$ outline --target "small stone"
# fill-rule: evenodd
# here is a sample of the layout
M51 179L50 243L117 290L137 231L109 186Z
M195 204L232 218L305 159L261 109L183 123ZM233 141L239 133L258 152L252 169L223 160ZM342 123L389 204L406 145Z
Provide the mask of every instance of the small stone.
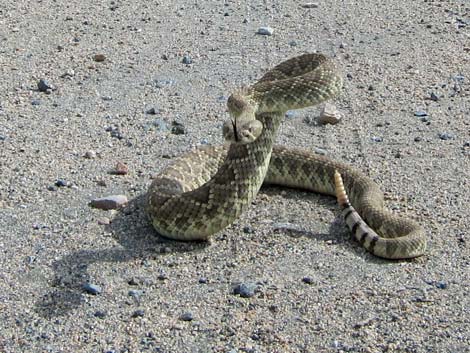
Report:
M437 281L439 282L436 282L435 286L440 289L446 289L448 288L448 284L446 282L442 281Z
M257 34L269 36L273 35L274 29L270 27L259 27L257 31Z
M422 141L422 138L418 136L419 137L415 137L414 140L415 142L419 142Z
M97 220L97 223L100 225L108 225L112 222L111 221L110 219L106 217L102 217Z
M347 46L348 45L344 42L342 42L339 44L339 48L341 49L345 49Z
M463 147L470 147L470 141L466 141L463 145Z
M137 299L138 299L142 296L143 292L141 290L137 290L131 289L133 290L129 290L128 295Z
M199 278L198 282L201 284L206 284L208 283L208 279L206 277L203 277Z
M110 96L102 96L101 99L105 101L112 101L113 98Z
M97 310L94 314L94 316L100 318L104 318L106 316L106 312L98 310L98 312Z
M297 46L298 45L297 41L293 40L291 42L290 40L288 44L292 47Z
M288 110L285 114L285 117L289 119L292 118L296 117L297 115L296 111L292 110L289 111Z
M379 136L372 136L371 139L373 142L383 142L383 138Z
M102 288L100 286L90 283L85 283L83 286L83 290L88 293L91 294L96 295L101 293L102 292Z
M55 182L55 185L58 187L66 187L70 185L66 180L61 179L57 179Z
M88 159L92 159L96 158L96 152L92 150L88 150L90 151L85 152L84 157Z
M321 155L327 155L327 151L323 149L319 148L314 148L314 153Z
M115 166L113 170L110 171L110 174L119 175L124 175L128 174L129 170L128 166L122 162L120 161L118 161Z
M31 104L34 106L39 106L41 103L41 101L36 99L34 100L32 100Z
M314 282L312 278L307 276L302 278L302 282L308 284L313 284Z
M439 99L439 97L433 92L431 92L429 99L433 101L438 101Z
M444 133L439 133L438 135L441 140L449 140L454 139L456 138L455 134L450 133L446 132L442 132Z
M192 58L188 55L184 55L182 61L182 63L188 65L193 63L193 62Z
M132 318L143 317L145 314L144 310L140 309L136 310L135 310L132 315Z
M172 124L172 128L171 130L172 134L178 135L185 134L186 132L185 126L181 123L177 121L173 121Z
M158 109L157 109L154 107L150 108L146 111L146 114L152 115L156 115L158 113Z
M94 208L96 208L104 210L108 210L117 209L127 204L128 200L126 196L124 195L111 195L104 197L95 199L90 202L90 206Z
M157 79L156 81L155 79L155 84L156 88L164 88L164 87L173 85L176 82L172 79Z
M252 227L248 225L247 225L243 227L243 232L246 234L250 234L254 233L254 231Z
M426 112L422 110L419 110L417 111L413 114L417 117L424 117L428 115L427 112Z
M319 4L314 2L310 2L312 3L305 3L301 5L301 7L310 9L311 8L318 8L319 6Z
M254 283L241 283L236 285L233 289L233 293L239 295L244 298L249 298L254 296L257 289L257 285Z
M337 124L341 119L341 115L337 110L335 106L329 103L326 103L322 110L318 119L319 124Z
M95 54L93 57L94 61L98 62L102 62L106 60L106 56L105 55L100 53L101 54Z
M38 90L41 92L46 92L47 90L51 90L54 88L44 79L40 79L37 84Z
M49 185L47 188L47 190L52 191L57 191L58 189L58 187L54 185Z
M157 277L157 279L162 281L168 279L168 275L164 273L160 273Z
M186 312L181 315L180 315L179 319L182 321L192 321L194 319L193 314L189 312Z

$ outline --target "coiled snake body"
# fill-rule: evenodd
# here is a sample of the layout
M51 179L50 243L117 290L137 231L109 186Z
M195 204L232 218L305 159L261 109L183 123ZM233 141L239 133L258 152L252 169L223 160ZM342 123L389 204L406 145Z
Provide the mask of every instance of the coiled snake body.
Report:
M178 240L205 240L231 223L248 207L263 183L289 186L337 196L347 224L361 244L374 255L386 258L410 258L422 255L426 247L426 242L422 228L411 220L400 218L383 208L383 195L378 186L370 179L350 166L310 152L273 145L278 129L286 111L318 104L338 94L342 86L342 80L333 62L321 54L304 54L281 63L266 73L256 84L233 93L229 98L228 107L232 117L224 123L223 134L229 143L222 146L203 146L180 157L153 179L147 195L147 211L156 230L163 236Z

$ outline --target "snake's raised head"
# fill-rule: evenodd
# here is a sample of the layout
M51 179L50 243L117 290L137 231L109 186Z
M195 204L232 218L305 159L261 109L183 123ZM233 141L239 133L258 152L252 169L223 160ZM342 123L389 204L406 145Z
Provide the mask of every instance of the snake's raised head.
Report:
M263 124L259 121L255 119L253 120L249 120L238 118L232 118L225 121L223 125L223 135L226 141L232 143L242 144L246 144L250 143L254 141L259 137L261 133L263 128Z
M249 88L242 88L231 95L227 101L227 105L231 118L223 123L223 134L226 141L231 143L246 144L255 141L262 132L263 126L261 122L256 119L256 113L257 105L251 98Z

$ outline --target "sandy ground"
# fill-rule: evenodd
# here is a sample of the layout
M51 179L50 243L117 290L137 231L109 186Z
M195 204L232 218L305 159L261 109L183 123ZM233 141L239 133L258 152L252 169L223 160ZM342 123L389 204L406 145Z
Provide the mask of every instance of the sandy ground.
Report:
M470 352L469 246L470 152L470 7L468 1L396 0L374 5L374 1L320 1L317 7L305 8L303 1L270 1L245 3L238 1L0 1L0 352L466 352ZM156 236L142 210L142 199L154 173L167 166L171 158L200 143L221 144L221 123L227 116L224 102L232 90L261 76L268 68L292 56L315 50L336 58L345 75L344 92L334 103L345 116L339 125L324 127L307 123L318 116L320 107L297 111L284 122L278 143L309 149L323 149L328 155L355 165L379 183L386 194L388 207L423 224L429 240L428 254L419 260L396 262L378 259L364 251L345 228L333 198L271 187L263 190L247 213L232 226L216 235L211 244L177 243ZM102 211L88 207L91 198L124 193L131 201L123 211ZM237 282L256 290L248 299L232 293ZM119 176L108 173L119 160L129 166L129 175ZM37 83L43 77L54 89L48 94L38 91ZM100 287L101 292L93 296L82 289L86 282ZM273 36L256 35L259 26L272 26ZM184 135L171 132L173 120L184 124ZM104 62L94 61L95 54L105 54ZM193 63L182 63L185 54ZM156 114L145 113L154 107Z

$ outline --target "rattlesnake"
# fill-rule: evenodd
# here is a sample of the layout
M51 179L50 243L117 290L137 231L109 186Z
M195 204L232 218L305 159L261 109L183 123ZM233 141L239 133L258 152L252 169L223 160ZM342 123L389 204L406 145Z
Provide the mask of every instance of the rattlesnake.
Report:
M163 236L178 240L208 240L210 236L233 222L251 203L263 183L294 187L337 196L347 224L361 244L374 255L386 258L410 258L422 255L427 247L423 229L413 221L401 218L386 210L383 205L383 195L376 183L352 167L311 152L273 145L279 127L287 110L297 109L317 104L337 95L342 88L342 79L333 62L322 54L304 54L281 63L269 71L254 85L238 90L228 98L228 107L232 117L223 124L223 134L228 143L220 146L202 146L174 160L172 164L154 178L147 195L147 210L155 229ZM346 192L351 200L350 204Z

